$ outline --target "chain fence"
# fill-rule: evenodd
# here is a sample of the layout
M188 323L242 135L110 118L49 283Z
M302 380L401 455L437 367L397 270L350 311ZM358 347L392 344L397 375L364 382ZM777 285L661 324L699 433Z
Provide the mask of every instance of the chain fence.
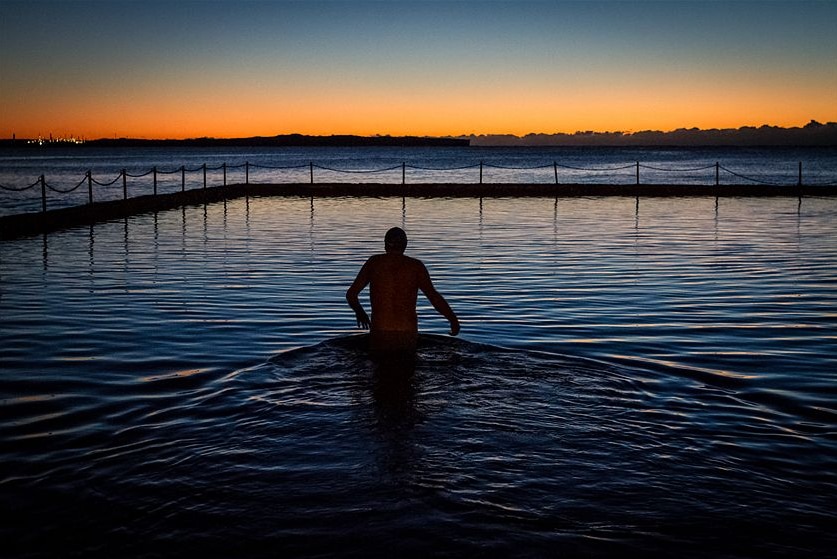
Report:
M41 196L41 211L47 212L47 191L63 195L69 194L87 185L89 205L94 203L94 186L108 188L122 181L122 199L128 200L128 179L136 180L152 176L152 193L156 196L158 192L158 177L180 175L180 190L186 191L186 174L203 173L202 185L205 190L208 186L207 172L222 172L221 182L212 186L228 186L227 171L244 168L244 185L251 185L251 170L281 171L308 170L308 183L315 185L318 173L330 173L353 175L373 175L401 171L400 185L407 184L407 171L430 173L460 172L478 169L478 184L483 184L486 172L490 169L502 171L544 171L549 169L553 171L555 184L560 186L559 170L586 173L612 173L624 177L625 171L633 170L636 185L641 185L641 169L661 173L697 173L714 170L714 185L720 187L722 174L752 183L768 186L783 187L803 187L803 175L802 162L798 164L797 180L795 184L773 182L739 173L717 162L700 166L683 168L663 167L636 162L606 166L582 167L559 163L558 161L528 166L510 166L481 161L473 164L445 167L422 166L404 162L379 168L363 169L343 169L310 162L306 164L280 166L246 162L233 165L225 163L210 168L205 164L192 168L182 166L168 170L155 167L144 172L130 173L124 168L111 180L94 178L91 170L87 171L82 179L75 185L62 187L47 181L43 174L34 182L24 186L0 185L0 190L17 193L39 188ZM834 187L836 183L806 183L807 186ZM449 184L461 183L461 174L457 174L458 180Z

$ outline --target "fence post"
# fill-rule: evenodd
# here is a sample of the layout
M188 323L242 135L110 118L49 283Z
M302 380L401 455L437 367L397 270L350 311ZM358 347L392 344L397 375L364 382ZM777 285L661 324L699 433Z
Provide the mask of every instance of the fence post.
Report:
M227 165L225 161L222 165L223 173L223 186L227 186Z
M402 185L404 185L406 181L406 166L405 162L402 162Z
M207 187L206 166L206 163L204 163L203 166L203 185L204 191Z
M313 166L313 162L309 162L310 176L310 184L314 185L314 177Z
M181 165L181 192L185 192L185 166Z
M479 170L479 184L482 184L483 180L483 161L480 161Z
M715 167L715 187L719 186L719 162L716 162Z
M127 171L124 169L122 169L123 189L123 199L127 201Z
M157 170L156 166L152 168L153 176L153 193L155 197L157 194Z
M636 163L636 185L640 185L640 165L638 161Z
M245 163L245 184L248 185L249 185L249 163L247 160Z
M92 177L92 174L91 170L88 170L86 176L88 184L88 188L89 204L93 203Z
M558 179L557 162L554 162L553 164L554 170L555 183L557 186L558 182Z
M802 163L801 160L798 164L798 186L801 187L803 183L802 180Z
M46 195L46 190L45 177L42 173L39 178L40 186L41 184L42 206L42 212L47 212Z

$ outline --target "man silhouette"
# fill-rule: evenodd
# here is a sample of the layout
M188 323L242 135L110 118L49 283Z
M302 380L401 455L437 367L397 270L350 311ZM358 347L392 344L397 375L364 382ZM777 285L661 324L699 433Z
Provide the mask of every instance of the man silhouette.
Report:
M458 318L444 298L434 287L426 267L420 260L403 255L407 245L407 235L401 228L395 227L386 232L385 239L385 253L371 256L362 267L346 294L347 302L356 314L358 328L370 329L370 350L377 352L411 352L415 350L418 336L418 322L416 310L417 292L421 290L435 309L450 321L450 334L456 336L460 329ZM366 285L370 285L371 320L357 298Z

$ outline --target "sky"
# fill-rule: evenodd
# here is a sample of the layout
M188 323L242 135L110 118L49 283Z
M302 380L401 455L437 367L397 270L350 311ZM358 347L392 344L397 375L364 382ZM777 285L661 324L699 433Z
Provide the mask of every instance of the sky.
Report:
M102 0L0 0L0 138L48 136L162 138L269 136L288 133L441 136L606 131L672 130L679 128L730 128L762 125L801 126L812 120L837 122L837 1L706 0L702 1L412 1Z

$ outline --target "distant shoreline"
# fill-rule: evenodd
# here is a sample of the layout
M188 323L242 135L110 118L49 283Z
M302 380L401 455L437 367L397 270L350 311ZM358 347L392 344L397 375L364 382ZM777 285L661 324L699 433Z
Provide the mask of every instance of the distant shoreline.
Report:
M33 149L56 148L117 147L121 148L172 147L466 147L471 143L469 139L407 136L358 136L350 135L312 136L296 134L268 137L167 139L149 139L127 138L99 139L80 142L55 140L10 139L0 140L0 147Z
M646 148L664 147L671 148L748 147L810 147L837 148L837 123L830 122L823 124L813 120L801 127L750 126L728 129L713 129L685 128L669 131L648 130L633 132L609 132L581 131L573 133L532 133L521 136L509 134L479 134L440 137L420 136L404 136L314 135L290 134L236 138L145 139L137 138L103 138L92 140L79 140L75 138L0 139L0 148L16 148L35 149L59 147L116 147L120 148L143 147L542 147L613 147Z

